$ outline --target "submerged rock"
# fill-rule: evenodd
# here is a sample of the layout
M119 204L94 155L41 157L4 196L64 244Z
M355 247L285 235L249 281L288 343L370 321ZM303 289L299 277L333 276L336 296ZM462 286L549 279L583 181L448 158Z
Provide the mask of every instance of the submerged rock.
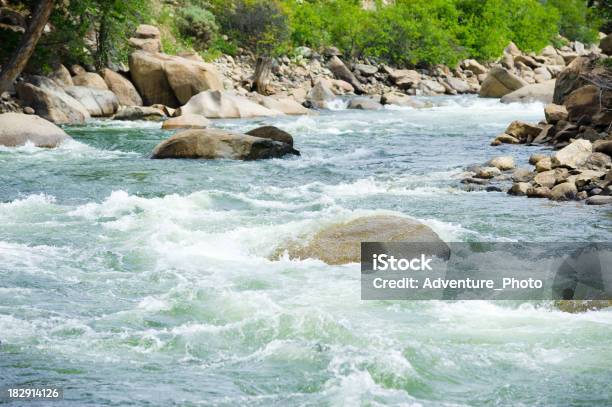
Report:
M15 113L0 114L0 145L10 147L14 147L23 145L29 142L38 147L51 148L57 147L61 142L72 139L63 130L51 122L44 119L38 116Z
M431 228L415 220L396 216L381 215L361 217L346 223L331 225L316 233L307 243L303 244L293 242L288 245L277 250L272 257L277 259L286 252L291 259L318 259L330 265L337 265L360 262L361 242L397 242L432 243L440 257L447 257L450 249Z
M126 106L128 107L123 107L117 112L113 118L117 120L133 121L136 120L159 121L166 117L166 114L161 110L153 107L133 106Z
M299 155L298 151L288 144L269 139L215 129L206 129L202 130L189 130L180 132L157 145L152 154L152 158L156 159L173 158L206 159L226 159L249 160L276 158L289 154Z

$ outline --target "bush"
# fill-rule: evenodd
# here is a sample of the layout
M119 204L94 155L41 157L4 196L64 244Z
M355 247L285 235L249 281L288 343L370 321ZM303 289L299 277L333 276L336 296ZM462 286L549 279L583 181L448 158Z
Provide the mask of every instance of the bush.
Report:
M547 4L557 9L560 15L559 26L559 33L571 40L576 40L587 43L592 43L596 41L599 27L602 22L597 13L598 10L589 8L586 0L548 0Z
M218 28L215 17L211 12L198 6L190 5L180 10L177 19L177 27L182 35L191 38L195 48L202 50L208 48L215 39L218 32Z
M224 34L235 41L238 45L252 50L260 54L274 55L286 52L288 47L289 29L287 16L283 11L279 2L274 0L215 0L211 2L211 7Z

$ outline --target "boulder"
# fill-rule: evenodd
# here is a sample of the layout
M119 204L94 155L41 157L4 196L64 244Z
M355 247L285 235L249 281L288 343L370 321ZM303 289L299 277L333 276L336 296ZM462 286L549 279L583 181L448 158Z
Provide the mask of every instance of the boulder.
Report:
M578 192L575 184L570 182L566 182L559 184L552 188L551 193L550 199L557 201L565 201L572 200L576 199Z
M206 128L210 126L210 120L203 116L199 115L190 114L186 114L178 117L171 118L163 122L162 129L168 130L177 129L201 129Z
M473 73L477 75L481 74L485 74L488 70L482 65L480 63L473 59L466 59L468 60L464 60L462 64L463 68L469 70Z
M384 105L392 105L417 108L422 108L426 107L425 103L418 101L414 99L408 95L401 93L395 92L390 93L384 93L381 97L381 103Z
M379 110L383 108L382 104L375 100L371 98L365 97L358 98L354 98L349 101L348 106L349 109L370 110Z
M38 147L51 148L57 147L61 142L72 139L63 130L54 124L36 115L29 115L18 113L5 113L0 115L0 145L8 147L14 147L23 145L29 142Z
M496 67L490 70L482 84L480 91L480 97L496 98L500 98L510 93L527 85L525 81L503 68L499 67Z
M378 67L370 65L360 64L355 64L354 70L359 74L365 77L367 77L375 75L378 71Z
M129 59L131 76L145 104L149 105L156 104L162 104L174 108L188 102L192 96L207 90L223 90L223 84L220 76L213 65L177 56L171 56L159 53L155 54L140 51L136 51L130 55Z
M107 68L106 68L100 73L108 87L117 97L120 105L129 106L142 106L143 101L135 87L129 80L120 74L113 71Z
M434 95L443 94L446 92L446 88L440 83L434 80L429 79L422 80L418 85L418 89L420 89L424 95Z
M312 111L311 111L300 104L293 99L289 98L279 98L268 96L260 96L258 103L266 108L271 110L280 112L284 114L291 115L305 115L312 114Z
M514 121L505 129L505 134L512 136L524 143L525 142L529 143L539 135L542 130L539 126L520 121Z
M573 122L579 122L585 116L589 123L592 117L599 113L604 108L608 106L612 107L612 95L608 92L603 91L595 85L586 85L575 90L568 95L564 103L568 112L569 120Z
M214 91L211 90L202 92L192 97L185 105L181 107L181 115L188 114L196 114L204 116L208 118L248 118L266 116L274 116L281 115L281 112L269 109L244 97L236 95L230 92Z
M477 178L488 179L501 175L501 171L498 168L494 167L483 167L481 168L480 168L476 175Z
M464 93L468 93L472 90L471 89L470 85L465 81L461 79L453 77L446 77L445 80L449 87L458 93L462 94Z
M405 242L418 243L431 244L433 250L439 257L448 258L450 250L434 231L427 226L417 221L397 216L384 215L359 217L349 222L329 226L318 232L304 244L292 242L285 247L277 249L274 258L280 257L286 252L291 259L318 259L330 265L339 265L360 262L361 250L361 242Z
M534 177L534 173L528 168L519 168L514 171L512 175L512 180L515 182L527 182L531 181Z
M551 124L555 124L562 120L567 122L568 116L568 112L565 106L553 104L552 103L545 106L545 111L544 109L546 121Z
M532 198L547 198L549 199L551 195L551 191L549 188L545 187L529 187L526 192L527 197Z
M593 152L597 152L607 154L608 156L612 156L612 140L597 140L593 145Z
M606 169L612 167L612 159L610 156L600 152L593 152L587 159L584 165L584 167L588 169L601 171Z
M537 186L549 188L553 188L556 183L557 178L555 170L551 170L545 171L539 173L535 176L533 180L535 185Z
M90 118L90 114L83 105L67 93L58 85L52 80L45 77L35 76L28 79L29 83L23 82L19 83L16 88L18 96L24 105L33 108L38 115L56 124L79 124L83 123Z
M157 145L152 154L152 158L156 159L175 158L204 159L226 159L249 160L275 158L289 154L300 155L289 144L244 134L234 133L216 129L204 129L200 130L187 130L178 133Z
M582 139L578 139L562 149L554 153L552 157L552 163L553 167L561 167L573 169L583 166L592 152L592 145L590 141Z
M551 103L553 98L555 83L554 79L546 82L527 85L510 93L504 95L501 99L501 103L521 103L534 102Z
M544 154L534 153L536 154L532 154L529 158L529 163L533 165L536 165L539 161L543 159L548 158L548 156Z
M355 90L355 93L360 94L364 93L361 84L355 76L337 56L332 56L328 63L328 67L333 74L336 78L347 82L352 85Z
M515 166L513 157L509 156L498 156L500 157L495 157L490 160L486 163L486 165L498 168L499 170L504 171L513 169Z
M554 78L553 77L550 71L545 67L539 67L539 68L534 69L535 79L537 83L545 83L552 80ZM554 87L553 85L553 90L551 93L551 98L552 100L552 95L554 92Z
M556 81L553 99L553 103L560 105L564 105L567 97L575 90L579 88L590 84L588 77L591 73L595 72L596 73L605 69L597 67L597 57L593 56L582 56L574 59L558 76Z
M268 139L288 144L293 147L294 143L293 137L288 133L274 126L263 126L246 132L247 135Z
M503 144L519 144L520 140L513 136L504 133L496 137L491 143L492 146L497 146Z
M87 110L91 116L96 117L112 116L118 110L119 104L118 100L115 94L108 90L103 90L80 86L73 86L65 89L68 94L80 102Z
M330 102L336 99L336 97L332 91L321 81L317 81L317 82L309 92L306 98L306 103L311 107L318 109L325 109L329 107L329 102Z
M552 168L552 161L550 157L545 157L539 160L538 160L536 164L535 163L536 171L539 173L551 170Z
M167 116L163 111L157 108L152 107L134 106L127 106L119 109L113 118L113 119L117 120L132 121L139 120L154 121L158 121L163 119Z
M525 182L515 182L507 193L511 195L522 196L526 195L528 190L531 186L529 183Z
M56 82L59 86L63 87L74 86L72 78L67 68L64 65L60 64L55 67L53 71L48 75L48 78Z
M401 89L409 89L417 86L421 81L421 75L417 71L404 69L396 70L389 68L388 67L389 77L397 87Z
M158 28L154 26L148 25L140 25L137 29L134 37L130 38L129 41L130 46L138 50L152 53L161 52L162 48L161 43L161 34Z
M102 77L96 73L86 72L73 77L72 80L75 86L79 86L86 87L103 90L109 90L108 86Z
M599 48L601 49L603 53L607 55L612 56L612 34L609 34L600 40Z
M592 196L588 198L585 202L587 205L607 205L612 204L612 196L596 195L598 196Z

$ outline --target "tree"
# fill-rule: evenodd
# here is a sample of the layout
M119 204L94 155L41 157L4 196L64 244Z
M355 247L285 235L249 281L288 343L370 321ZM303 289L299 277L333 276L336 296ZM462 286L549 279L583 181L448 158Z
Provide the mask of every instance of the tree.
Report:
M6 65L2 69L0 76L0 93L12 89L13 83L26 66L35 49L38 42L50 17L54 4L54 0L41 0L34 10L31 21L28 27L22 37L20 44Z

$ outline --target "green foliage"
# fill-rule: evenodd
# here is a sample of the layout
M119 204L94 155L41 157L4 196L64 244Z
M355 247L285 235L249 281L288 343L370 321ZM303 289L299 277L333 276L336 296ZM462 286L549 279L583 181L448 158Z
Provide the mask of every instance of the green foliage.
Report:
M599 27L602 23L602 20L598 14L598 10L594 8L589 8L587 0L548 0L547 5L551 6L558 10L560 15L559 26L559 33L571 40L577 40L582 42L591 43L596 42ZM605 10L604 7L599 10Z
M209 4L224 34L233 40L236 45L250 49L260 54L273 55L287 52L289 35L288 18L282 9L279 1L275 0L211 0Z
M181 34L186 37L191 38L196 49L204 50L208 48L218 35L218 26L214 15L209 11L201 7L190 5L179 10L177 18L177 26Z

